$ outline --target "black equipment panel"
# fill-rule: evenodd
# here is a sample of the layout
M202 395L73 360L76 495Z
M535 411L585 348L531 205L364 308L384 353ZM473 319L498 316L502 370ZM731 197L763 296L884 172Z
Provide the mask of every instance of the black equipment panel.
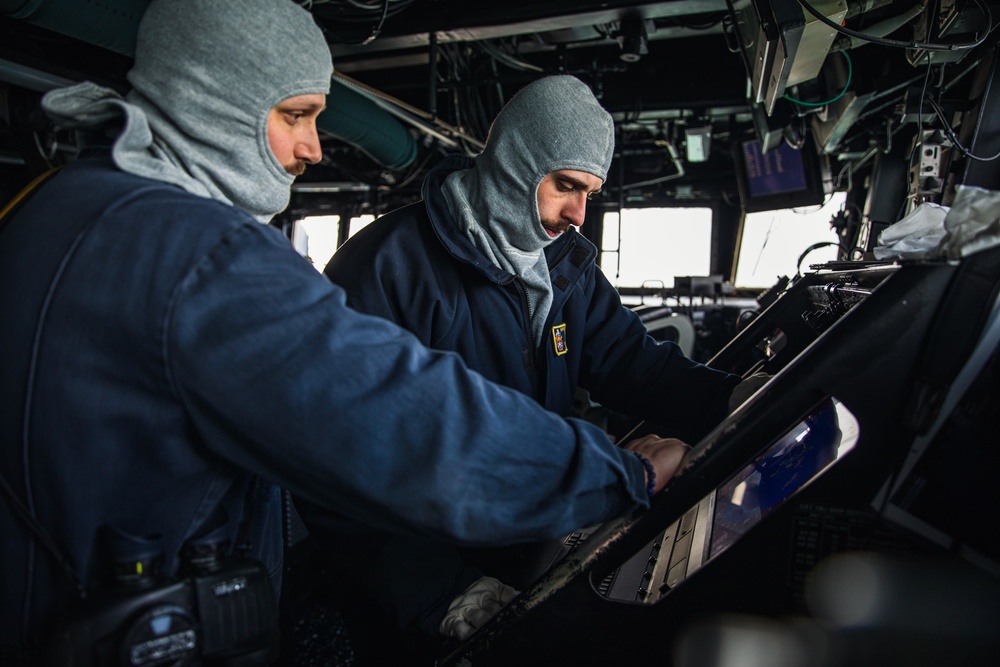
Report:
M810 569L826 555L856 549L885 553L920 553L930 548L923 539L883 521L872 501L899 466L917 432L912 387L930 353L926 346L942 337L939 315L972 272L991 276L994 299L1000 271L1000 248L958 262L834 263L793 283L710 362L711 366L747 376L758 370L774 375L763 388L694 447L683 470L653 502L649 510L593 528L506 607L466 642L451 646L438 665L580 664L648 660L658 665L674 665L673 642L693 619L725 613L777 616L806 613L802 587ZM705 500L805 419L832 404L840 404L857 430L855 447L733 543L681 580L672 576L696 515L711 516ZM975 340L984 318L971 317L946 323L957 339ZM642 434L642 424L630 437Z

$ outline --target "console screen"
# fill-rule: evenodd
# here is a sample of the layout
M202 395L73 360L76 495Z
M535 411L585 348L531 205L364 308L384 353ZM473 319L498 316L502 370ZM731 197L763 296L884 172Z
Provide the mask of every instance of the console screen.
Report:
M727 548L761 519L814 479L835 461L853 448L858 438L858 423L851 413L837 399L827 399L717 490L708 558L713 558Z

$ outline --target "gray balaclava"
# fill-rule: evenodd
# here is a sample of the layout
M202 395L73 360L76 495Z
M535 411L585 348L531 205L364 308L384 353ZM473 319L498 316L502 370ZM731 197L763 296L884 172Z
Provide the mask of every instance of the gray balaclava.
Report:
M543 250L552 240L544 231L537 206L537 189L545 175L558 170L584 171L605 180L611 162L614 145L613 119L601 106L586 84L572 76L560 75L539 79L523 88L505 105L492 124L483 153L477 157L473 168L456 172L446 178L443 189L451 213L472 243L499 267L519 277L527 288L534 336L540 340L552 300L551 286Z
M43 107L59 126L84 129L113 128L117 133L112 149L113 162L123 171L179 185L189 192L238 206L265 223L288 204L293 176L287 173L269 148L267 122L270 109L284 99L301 94L328 94L333 67L328 44L309 13L290 0L242 0L233 3L216 0L153 0L144 14L138 32L134 67L127 75L133 89L124 100L115 92L88 82L48 93L43 99Z

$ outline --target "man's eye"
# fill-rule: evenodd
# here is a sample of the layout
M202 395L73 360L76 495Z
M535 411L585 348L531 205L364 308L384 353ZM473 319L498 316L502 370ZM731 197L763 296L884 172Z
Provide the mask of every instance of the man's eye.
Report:
M560 191L565 192L570 192L574 190L574 186L568 183L559 181L561 182L557 182L557 186Z

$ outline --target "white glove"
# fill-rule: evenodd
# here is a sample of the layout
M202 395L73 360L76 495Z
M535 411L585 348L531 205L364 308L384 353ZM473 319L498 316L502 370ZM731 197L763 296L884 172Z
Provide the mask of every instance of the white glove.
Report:
M732 391L729 401L729 413L733 412L748 399L769 380L772 376L762 372L757 372L740 382Z
M462 640L466 639L477 629L487 622L493 615L518 594L516 590L492 577L484 576L471 585L450 603L448 610L439 627L439 633Z

